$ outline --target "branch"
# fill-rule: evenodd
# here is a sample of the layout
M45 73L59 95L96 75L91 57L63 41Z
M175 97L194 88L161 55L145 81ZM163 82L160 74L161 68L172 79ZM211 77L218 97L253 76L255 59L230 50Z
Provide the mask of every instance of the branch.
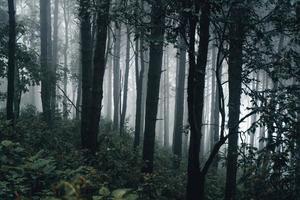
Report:
M76 107L76 106L72 101L67 95L63 89L58 85L57 86L57 87L63 94L69 102L70 102L77 112L81 112L79 108Z

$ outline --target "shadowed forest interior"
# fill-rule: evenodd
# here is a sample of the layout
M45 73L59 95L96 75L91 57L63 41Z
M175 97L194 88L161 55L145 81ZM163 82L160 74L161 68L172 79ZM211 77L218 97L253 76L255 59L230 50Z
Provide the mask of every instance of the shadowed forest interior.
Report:
M0 200L11 200L184 200L300 200L300 0L87 0L0 0Z

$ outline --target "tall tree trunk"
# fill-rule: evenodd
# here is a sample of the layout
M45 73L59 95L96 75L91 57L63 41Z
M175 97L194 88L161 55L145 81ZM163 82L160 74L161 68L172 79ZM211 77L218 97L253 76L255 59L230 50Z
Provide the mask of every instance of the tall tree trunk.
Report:
M113 60L111 55L108 55L111 54L112 35L109 31L109 36L107 37L110 37L108 44L109 46L108 50L109 50L108 54L107 59L107 66L108 70L107 81L108 82L107 87L107 112L106 110L107 116L107 118L110 122L112 119L112 98L113 100L112 93L112 76Z
M53 31L53 62L52 71L51 90L51 107L53 112L55 112L56 108L56 81L57 83L56 77L56 73L59 62L58 64L58 32L59 28L58 26L59 4L59 0L55 0L54 3L54 12Z
M120 63L121 37L121 24L115 22L115 36L114 53L113 76L114 100L114 107L113 126L113 130L117 131L119 129L120 121L120 94L121 88L120 81L121 83L120 76Z
M234 200L236 193L236 181L237 169L238 147L238 127L240 111L240 105L241 89L242 81L243 49L243 42L244 34L242 20L243 12L246 12L242 8L240 4L235 4L232 9L231 18L233 23L230 25L229 36L229 61L228 65L229 87L229 119L228 124L229 132L228 145L227 166L226 177L225 196L225 200Z
M199 25L200 25L199 35L200 41L199 40L197 60L196 62L195 47L195 34L198 21L197 16L189 16L189 45L188 49L189 59L188 91L188 106L190 130L190 140L188 162L188 169L187 192L187 200L204 200L204 190L205 176L200 170L199 156L200 154L200 143L202 136L202 127L203 113L204 99L205 79L205 75L207 60L208 53L209 35L209 20L210 10L209 1L204 1L201 9L201 13ZM199 2L195 1L193 5L189 5L189 7L194 6L198 14L200 7Z
M222 63L217 63L217 47L213 47L212 52L212 90L211 111L211 117L210 122L212 123L211 130L211 150L212 152L213 148L219 140L220 137L219 134L219 107L220 98L219 91L217 84L217 77L220 81L221 80L222 72ZM217 155L212 164L212 168L215 174L216 172L217 174L219 156ZM218 75L217 72L217 67L220 66L220 69Z
M99 125L101 113L102 106L103 92L103 84L105 69L106 61L105 63L106 51L107 29L109 22L109 12L110 0L106 0L102 1L97 1L99 7L97 11L96 38L94 62L93 77L91 99L91 105L89 111L89 121L88 134L87 132L88 138L89 151L90 150L94 153L97 149L98 142L97 138L99 130Z
M40 0L40 28L41 50L40 60L41 64L41 97L42 101L43 115L44 119L51 128L52 124L52 110L51 106L52 92L51 93L52 88L51 84L52 74L51 76L52 70L52 56L51 33L51 24L50 1Z
M64 61L63 80L63 85L64 91L67 95L67 88L68 78L67 74L68 70L68 57L69 39L69 14L67 1L64 1L63 3L64 11L65 34L65 38L64 57ZM67 98L65 95L63 98L63 115L64 119L67 119L68 117L68 107Z
M91 90L92 68L92 45L91 30L90 1L88 0L79 0L79 15L80 21L81 43L81 66L82 72L81 70L82 78L81 76L82 84L82 89L81 93L82 95L81 100L82 98L81 115L81 142L83 148L89 148L89 144L87 132L88 132L88 126L89 117L88 112L90 104L91 94Z
M182 156L182 139L184 131L183 130L183 124L184 108L184 104L185 82L186 60L186 45L184 40L181 35L179 38L179 43L178 56L179 54L178 64L176 72L176 88L175 109L174 123L173 138L173 152L176 157L175 160L174 167L177 168L179 167L181 158Z
M157 112L159 96L159 88L161 75L162 63L163 50L164 36L164 22L165 20L163 6L161 0L156 0L152 3L151 12L151 26L150 43L150 58L149 62L148 83L148 87L146 101L145 129L144 136L143 153L143 157L144 165L142 169L142 173L152 173L153 171L154 144L155 140L155 131Z
M16 29L15 8L15 4L14 0L8 0L8 4L9 22L9 32L8 53L8 63L7 78L8 82L7 87L7 99L6 104L7 120L11 121L12 125L14 122L14 104L15 84L15 77L16 63L15 65L16 59Z
M130 28L131 27L127 26L127 34L126 51L126 59L125 63L126 63L125 69L124 80L123 99L122 111L121 114L120 129L120 133L123 134L124 132L124 128L126 115L127 105L128 87L129 72L130 58Z
M165 51L164 66L164 70L165 70L163 75L163 97L164 95L163 104L163 108L164 114L163 112L164 118L164 128L163 143L164 147L168 147L169 145L169 105L169 100L170 96L169 87L170 87L169 82L169 56L168 47L166 47Z
M139 48L139 40L137 39L136 38L135 45L135 61L136 81L136 105L135 124L134 143L134 151L138 147L140 143L141 127L141 120L142 98L142 90L143 80L144 68L144 64L141 64L141 68L139 71L139 61L138 57L139 53L139 50L141 51L140 55L143 55L143 53L141 48ZM142 36L140 39L141 43L142 43ZM141 59L141 63L143 62ZM143 59L143 57L140 58Z

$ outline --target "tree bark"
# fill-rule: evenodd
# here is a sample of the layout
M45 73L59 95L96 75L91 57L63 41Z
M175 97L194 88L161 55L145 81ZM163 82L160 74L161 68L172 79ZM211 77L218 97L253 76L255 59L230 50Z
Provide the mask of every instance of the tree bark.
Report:
M106 61L105 63L106 51L107 29L109 22L109 12L110 0L106 0L102 1L98 0L97 3L98 8L97 13L96 36L96 40L94 58L93 79L92 86L91 101L91 105L89 111L89 125L87 134L88 136L88 147L91 152L95 153L97 149L98 144L98 140L97 138L99 130L99 125L101 113L102 106L103 92L103 84L105 69Z
M164 36L164 21L165 21L163 5L161 0L156 0L152 3L151 12L151 17L150 50L150 56L149 65L147 94L146 101L145 129L144 135L143 154L143 158L144 164L142 170L143 173L152 173L153 171L154 141L155 143L155 130L157 113L159 93L159 88L161 75L162 63L163 50Z
M197 61L195 59L195 34L198 21L197 16L189 16L189 45L188 49L189 61L188 90L188 106L190 130L190 140L188 162L188 169L187 192L186 196L188 200L204 200L204 187L205 177L200 170L199 156L200 154L200 143L202 136L202 127L203 113L204 99L205 79L205 75L207 60L208 53L209 35L209 22L210 10L209 1L204 1L201 9L201 13L199 25L200 25L199 35L200 41L198 46L198 50ZM188 7L195 6L195 11L196 15L199 12L200 6L198 1L194 1L194 5L190 5Z
M184 104L185 82L186 60L186 45L184 40L181 35L179 38L179 45L178 54L179 56L178 61L178 65L176 77L177 77L176 82L176 88L175 109L174 121L173 142L173 154L176 156L174 164L174 167L177 168L179 167L181 158L182 156L182 139L184 131L183 130L183 124L184 108Z
M164 70L163 82L163 97L164 95L163 104L163 108L164 114L163 112L164 118L164 130L163 141L163 145L164 147L168 147L169 145L169 107L169 100L170 96L169 87L170 87L169 82L169 56L168 47L166 47L165 51L164 68L165 72Z
M225 200L234 200L236 193L236 181L237 169L238 147L238 129L240 110L240 103L241 91L242 79L243 51L243 41L244 35L242 18L244 10L239 3L233 6L231 15L232 23L229 28L229 46L229 61L228 65L229 87L229 119L228 123L229 133L228 144L227 167L226 177L225 194Z
M52 98L52 82L51 84L52 76L52 56L51 33L51 24L50 1L40 0L40 25L41 53L40 57L41 67L41 94L43 113L44 120L45 120L50 128L52 125L53 115L52 117L53 111L51 106Z
M120 76L120 63L121 37L121 24L120 24L117 22L115 22L115 38L114 51L114 55L113 74L113 86L114 90L113 94L114 98L114 107L113 126L113 130L116 131L119 129L120 121L120 94L121 88L120 81L121 83Z
M88 113L90 104L91 96L91 90L92 68L92 45L91 30L90 1L88 0L79 0L79 15L80 21L81 43L81 69L82 69L81 73L82 77L81 76L82 84L82 95L81 100L82 98L81 115L81 140L82 148L89 148L89 144L87 132L88 132L88 127L89 117Z
M59 0L55 0L54 3L54 10L53 29L53 50L52 48L53 54L53 64L52 68L53 68L51 84L51 106L54 113L56 109L56 81L57 83L56 77L56 73L59 62L58 64L58 33L59 27L58 23L59 7Z
M126 59L125 63L126 63L125 69L124 80L123 99L122 109L120 123L120 130L121 136L124 132L124 128L126 115L127 105L128 87L129 72L130 58L130 28L131 27L127 26L127 34L126 51Z
M67 90L68 76L67 71L68 73L68 57L69 39L69 14L67 2L69 1L65 1L63 2L64 10L64 14L65 32L65 37L64 56L64 64L63 77L63 81L64 91L67 95ZM64 119L67 119L68 117L68 106L67 97L64 96L63 101L63 115Z
M15 8L15 4L14 0L8 0L8 4L9 22L9 32L8 53L8 63L7 78L8 82L7 87L7 99L6 104L7 120L9 120L13 125L14 123L14 117L15 119L14 112L14 104L15 84L15 77L16 63L15 65L16 57L16 29Z

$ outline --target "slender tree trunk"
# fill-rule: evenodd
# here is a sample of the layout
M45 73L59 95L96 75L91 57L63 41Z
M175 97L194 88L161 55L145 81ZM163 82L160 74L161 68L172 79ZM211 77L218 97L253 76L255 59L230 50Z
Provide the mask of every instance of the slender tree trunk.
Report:
M177 77L176 82L176 88L175 109L174 121L173 140L173 152L176 157L175 160L174 167L178 169L182 155L182 139L184 131L183 130L183 125L184 107L184 103L185 83L186 61L186 47L184 39L180 35L179 40L179 44L178 55L179 55L177 72L176 77Z
M106 61L105 63L107 33L107 29L109 22L109 12L110 0L105 0L100 2L99 3L99 7L97 13L96 36L96 40L94 58L93 81L92 83L91 104L89 111L89 117L88 138L89 149L93 152L96 152L98 143L97 136L98 136L100 119L102 106L103 92L103 84L105 69Z
M257 91L258 91L258 89L259 83L258 85L259 77L259 72L255 73L257 74L253 74L253 78L255 79L252 84L252 90ZM250 141L250 146L253 147L254 147L254 140L256 132L256 126L254 126L252 132L251 130ZM255 123L256 123L257 116L258 115L254 114L251 116L251 120L250 124L253 125ZM265 81L264 79L263 81ZM261 143L260 141L259 143Z
M51 33L51 22L50 5L50 1L40 0L40 25L41 53L40 57L41 67L41 97L42 101L43 115L44 119L51 128L52 124L52 111L51 104L52 94L51 92L52 88L51 84L52 74L51 76L52 70L52 56Z
M67 74L68 70L68 57L69 39L69 16L68 5L66 1L63 2L64 10L64 14L65 32L65 38L64 57L64 61L63 80L63 85L64 91L67 95L67 88L68 78ZM68 97L64 96L63 101L63 115L64 119L67 119L68 117L68 105L67 98Z
M14 104L15 84L15 80L16 63L15 65L16 59L16 29L15 8L15 4L14 0L8 0L8 4L9 22L9 32L8 53L8 63L7 78L8 82L7 87L7 99L6 104L7 120L11 121L12 124L14 124Z
M164 67L165 69L163 79L164 77L163 88L163 97L164 95L163 104L163 108L164 114L163 112L164 118L164 128L163 143L164 147L168 147L169 145L169 106L169 100L170 96L169 87L170 87L169 82L169 56L168 47L166 47L165 52Z
M112 39L112 35L109 31L109 39L108 45L109 45L108 49L107 64L108 71L107 80L108 84L107 85L107 109L106 114L107 112L107 118L110 122L112 119L112 98L113 100L112 93L112 75L113 61L111 53L112 53L111 50Z
M113 72L114 70L113 77L114 99L114 107L113 126L113 130L117 131L119 129L120 121L120 94L121 88L120 81L121 83L120 76L120 55L121 45L120 47L121 39L121 24L115 22L115 36L114 53L114 57Z
M199 156L200 154L200 143L202 136L202 125L203 115L204 99L205 79L205 75L207 60L208 53L209 35L209 21L210 9L209 2L205 1L201 7L200 26L199 35L200 41L198 46L198 50L197 61L195 61L195 35L197 24L198 19L194 16L189 16L189 46L188 50L189 58L188 91L188 106L190 130L190 140L188 162L188 169L187 192L187 200L204 200L204 190L205 176L200 170ZM196 13L199 13L200 6L197 1L195 3Z
M53 31L53 64L52 68L53 68L51 84L51 107L53 112L55 112L56 108L56 81L57 83L56 77L56 73L59 62L58 64L58 28L59 30L58 24L59 6L59 0L55 0L54 3L54 12Z
M82 96L81 117L81 142L83 148L89 148L89 143L88 138L89 138L87 134L89 125L88 126L89 118L88 114L90 103L91 96L91 92L92 66L92 49L91 42L92 44L91 31L90 0L79 0L79 15L80 21L81 43L81 67L82 71L81 72L82 88L81 92Z
M124 82L123 97L123 101L121 117L120 126L120 130L121 136L124 132L124 128L126 115L127 105L128 87L129 72L130 56L130 28L131 27L127 26L127 34L126 51L126 62L124 78Z
M151 23L152 25L150 37L151 38L150 45L150 58L149 63L148 82L146 102L145 128L144 137L143 154L143 158L144 164L142 170L143 173L152 173L153 171L154 141L155 143L155 130L157 113L159 92L159 87L161 75L162 63L163 50L164 36L164 23L165 19L164 16L164 12L161 0L156 0L152 3L151 12Z
M76 112L76 120L80 120L81 113L80 113L82 102L82 65L79 65L78 74L78 79L77 92L76 107L77 107Z
M219 106L220 98L219 91L217 83L217 77L221 82L222 74L222 63L217 63L217 49L215 46L212 51L212 65L213 69L212 74L212 93L211 116L211 120L210 120L213 125L211 127L211 135L212 139L211 150L211 152L218 141L219 141L220 137L219 133L220 131L219 124L220 126L219 119L220 119L219 114L220 111ZM212 164L212 168L214 173L217 173L219 159L219 155L217 154ZM220 69L218 74L217 72L217 67L220 66Z
M136 39L135 44L135 60L136 80L136 105L135 124L134 143L134 151L138 147L140 143L141 127L141 119L142 99L142 92L144 68L144 64L141 64L141 68L139 72L139 61L138 56L139 48L141 52L140 55L143 55L142 49L140 48L139 47L139 41L140 40ZM141 42L142 38L142 36L140 39ZM141 63L143 62L142 60Z
M8 52L8 60L7 81L7 91L6 110L6 114L7 120L10 120L13 125L14 121L14 104L15 84L15 77L16 63L15 65L16 57L16 19L15 17L16 13L15 8L15 4L14 0L8 0L8 4L9 24L9 31Z
M230 27L229 34L230 35L229 42L230 46L229 51L229 71L228 69L229 77L229 119L228 123L229 133L228 144L227 167L226 177L225 196L225 200L232 200L236 199L236 181L237 169L238 147L238 127L240 111L240 100L241 94L242 76L243 54L242 55L244 33L243 32L242 18L244 10L239 3L232 8L231 18L233 22Z

